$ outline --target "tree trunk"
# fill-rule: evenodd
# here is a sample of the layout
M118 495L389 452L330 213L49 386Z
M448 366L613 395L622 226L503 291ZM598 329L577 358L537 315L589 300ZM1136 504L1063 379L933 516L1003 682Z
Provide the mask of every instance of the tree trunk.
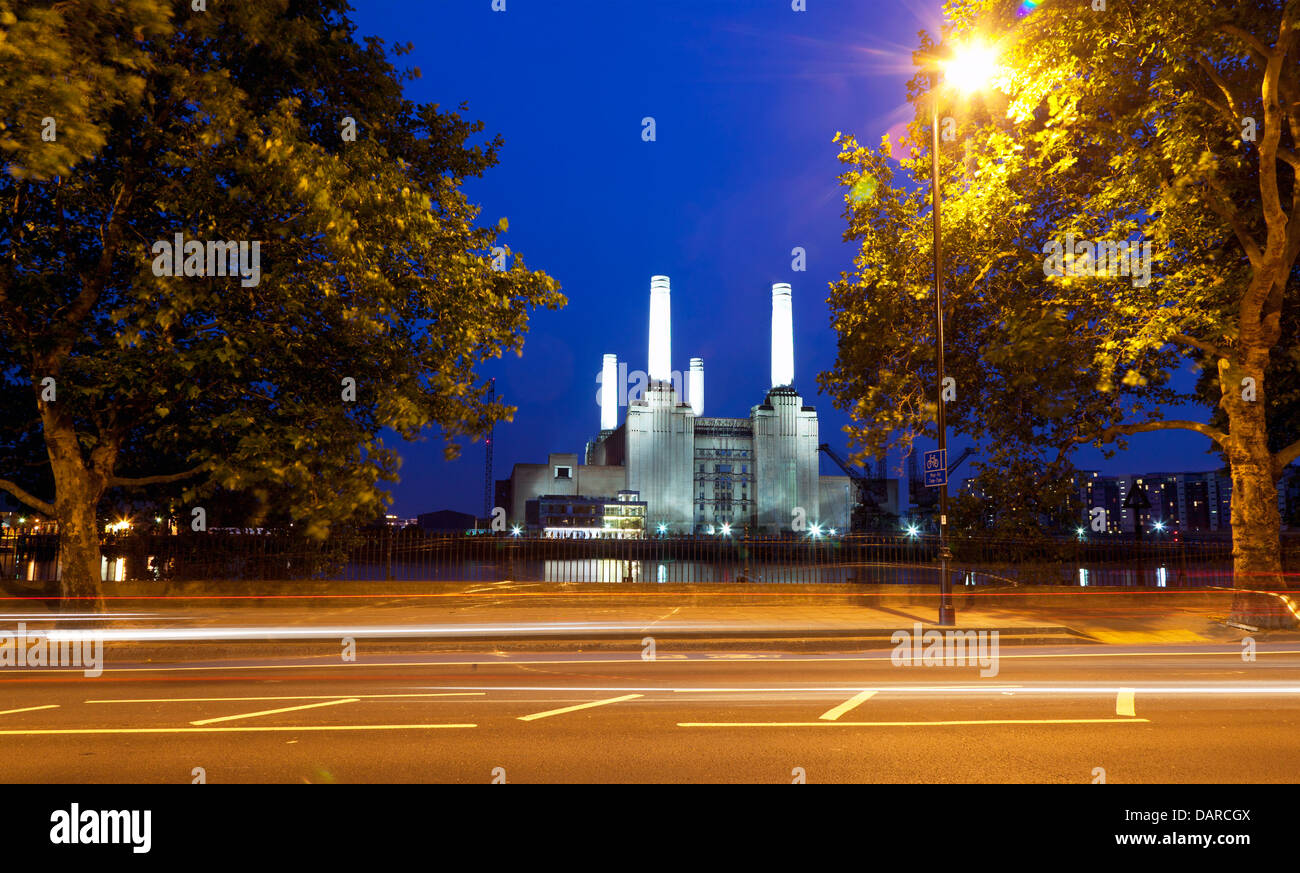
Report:
M1263 397L1263 366L1252 369L1258 388L1257 400L1246 400L1232 387L1240 383L1239 373L1233 373L1233 381L1224 383L1225 393L1221 404L1228 413L1230 429L1226 453L1230 463L1232 483L1231 520L1233 540L1234 588L1257 591L1287 588L1281 561L1281 523L1273 455L1269 449ZM1260 628L1290 626L1290 617L1276 597L1240 593L1233 598L1232 621Z
M60 554L61 564L60 595L64 611L104 612L101 586L101 552L96 510L100 495L90 471L70 469L62 472L56 467L54 472L57 498L55 504L60 530Z

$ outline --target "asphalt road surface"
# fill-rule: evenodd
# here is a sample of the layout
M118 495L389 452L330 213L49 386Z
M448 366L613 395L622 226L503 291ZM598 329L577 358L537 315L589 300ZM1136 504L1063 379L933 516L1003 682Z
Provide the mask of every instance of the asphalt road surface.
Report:
M1055 648L1003 646L996 675L981 676L980 667L896 666L888 649L846 654L696 652L643 659L640 650L581 654L558 647L527 653L400 654L341 661L236 660L160 665L115 664L95 679L70 670L0 670L0 781L21 783L490 782L1051 782L1294 782L1300 772L1300 643L1260 644L1254 661L1244 660L1240 646L1076 646Z

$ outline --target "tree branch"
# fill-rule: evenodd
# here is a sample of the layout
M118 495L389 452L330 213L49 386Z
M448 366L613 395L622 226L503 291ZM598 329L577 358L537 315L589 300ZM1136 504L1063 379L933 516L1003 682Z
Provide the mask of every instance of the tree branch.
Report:
M1103 442L1113 441L1117 436L1125 436L1143 432L1178 429L1195 431L1213 440L1221 446L1225 446L1229 435L1204 423L1186 420L1154 420L1140 423L1115 425L1102 431L1098 438ZM1090 437L1077 437L1076 442L1085 442L1092 441Z
M1300 457L1300 440L1297 441L1277 452L1274 457L1274 464L1275 476L1280 476L1285 468Z
M49 517L56 517L56 512L54 506L32 495L13 482L5 479L0 479L0 489L8 492L25 505Z
M1201 350L1210 356L1221 358L1229 358L1230 356L1215 345L1192 337L1181 333L1177 333L1169 336L1169 341Z
M1229 224L1250 262L1253 269L1259 269L1262 255L1259 245L1252 237L1247 227L1243 224L1237 211L1228 197L1212 176L1206 176L1206 182L1213 194L1205 199L1211 209Z
M1195 59L1197 63L1223 95L1227 102L1227 113L1228 121L1234 125L1238 123L1240 115L1239 107L1243 101L1231 89L1228 83L1223 79L1209 62L1202 56L1198 54ZM1219 105L1207 100L1213 106L1222 109Z
M105 487L125 487L129 488L140 487L157 484L165 484L180 481L197 475L209 466L207 461L188 470L179 473L140 477L121 477L115 476L108 479Z

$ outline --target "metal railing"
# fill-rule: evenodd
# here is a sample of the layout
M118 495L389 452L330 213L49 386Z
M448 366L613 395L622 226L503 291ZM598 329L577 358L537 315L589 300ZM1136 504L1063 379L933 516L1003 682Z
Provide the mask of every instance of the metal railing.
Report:
M320 542L290 531L184 533L179 535L132 533L106 535L102 541L102 575L109 581L279 580L548 582L771 583L938 583L937 540L931 536L860 534L832 537L689 536L580 540L499 534L471 535L432 534L410 528L339 531ZM1185 539L1149 538L1140 544L1121 536L1025 540L954 534L951 543L955 584L1010 582L1025 584L1190 587L1233 584L1230 538ZM0 578L27 587L49 587L59 576L57 535L0 531ZM1284 568L1300 571L1300 537L1284 537Z

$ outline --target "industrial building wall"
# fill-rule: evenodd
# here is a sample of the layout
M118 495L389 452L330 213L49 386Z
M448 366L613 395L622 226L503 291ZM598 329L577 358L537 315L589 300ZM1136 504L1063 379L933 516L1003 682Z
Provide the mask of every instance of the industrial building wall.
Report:
M756 467L754 456L752 435L701 435L698 418L694 443L694 494L696 526L726 523L739 527L754 525ZM739 425L742 421L747 429L751 423L747 420L735 420Z
M849 476L820 476L819 481L819 523L826 528L833 528L842 533L846 533L850 530L854 491L855 487Z
M583 465L576 468L577 480L577 494L585 496L605 498L611 500L617 496L618 492L627 488L627 471L625 467L604 465Z
M523 523L526 513L526 502L542 495L577 495L578 457L576 453L554 453L548 455L548 464L515 464L511 476L511 505L508 509L510 522ZM568 478L557 475L561 468L569 468Z
M777 388L768 393L767 403L753 409L755 455L758 503L758 527L764 532L781 533L790 531L794 511L802 508L806 521L817 524L820 516L819 470L817 453L818 425L815 411L803 406L801 398L791 389Z
M689 532L693 527L692 496L694 448L694 416L689 406L679 406L676 402L676 393L672 388L657 385L648 388L645 402L636 402L629 407L625 423L627 459L627 489L638 491L647 505L646 524L648 529L660 523L668 523L674 532Z

